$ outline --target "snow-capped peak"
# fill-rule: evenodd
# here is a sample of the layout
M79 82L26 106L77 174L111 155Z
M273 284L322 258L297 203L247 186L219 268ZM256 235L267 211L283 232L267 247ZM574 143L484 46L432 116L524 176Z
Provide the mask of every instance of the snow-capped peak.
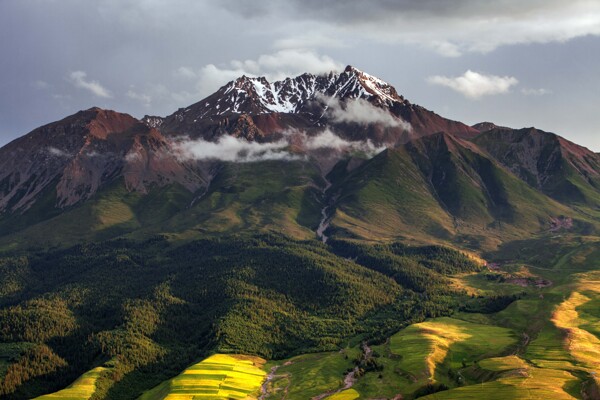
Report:
M295 77L272 82L265 77L255 77L243 76L225 85L212 95L189 108L179 111L182 115L193 109L193 117L197 120L209 117L217 117L232 113L244 113L254 115L272 113L301 113L309 103L320 97L335 97L341 99L348 99L361 98L390 107L396 102L405 102L392 86L377 78L348 65L343 72L338 74L333 72L321 75L315 75L307 73Z
M362 71L348 64L344 71L344 74L355 77L367 93L360 97L364 97L374 96L386 103L400 102L404 100L401 96L398 95L395 89L391 85L376 77Z

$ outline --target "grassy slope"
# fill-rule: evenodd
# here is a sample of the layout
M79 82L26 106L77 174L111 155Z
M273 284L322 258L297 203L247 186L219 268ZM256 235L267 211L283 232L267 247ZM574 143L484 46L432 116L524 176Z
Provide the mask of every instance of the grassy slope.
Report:
M143 227L150 228L172 216L176 213L184 209L191 200L192 196L186 189L178 185L173 185L157 188L146 195L135 192L128 192L121 181L116 181L103 189L86 202L44 221L39 222L15 233L0 238L0 249L6 250L27 247L41 248L58 246L62 247L79 243L83 240L105 240L137 230ZM30 212L43 212L36 209Z
M568 216L585 220L589 218L541 194L480 154L460 146L458 150L447 151L435 157L436 163L431 166L427 154L421 154L418 150L403 148L385 151L349 174L343 182L333 187L330 193L339 194L335 216L332 223L332 229L334 233L370 240L383 240L395 238L422 243L454 242L467 247L492 249L502 241L508 241L529 236L549 229L551 217Z
M274 378L268 385L269 399L305 399L335 390L342 386L345 372L353 367L352 361L360 352L355 348L350 348L339 352L306 354L283 360L272 361L267 364L269 370L277 365Z
M526 347L519 349L517 357L486 360L478 364L481 369L495 371L506 370L492 381L439 393L426 398L439 399L479 398L483 396L491 398L524 398L528 399L547 398L573 399L581 397L584 390L590 399L597 394L598 383L593 383L593 378L600 370L597 360L598 338L592 332L599 320L597 316L586 312L586 306L600 298L600 287L597 271L587 272L600 268L600 264L587 258L589 243L568 251L572 262L569 269L565 269L564 260L553 255L563 253L559 247L540 256L556 260L554 264L546 264L547 269L537 268L531 269L543 276L554 279L555 285L545 289L536 289L537 295L516 302L504 311L486 318L494 323L509 326L528 335L530 339ZM534 259L539 262L540 255Z
M498 131L485 133L473 139L472 141L500 159L506 165L511 168L529 184L536 187L541 183L542 191L552 197L566 204L575 204L589 211L596 209L600 204L600 176L588 173L584 176L581 171L586 171L585 167L578 170L575 166L581 163L580 159L567 151L561 152L559 139L552 134L540 131L532 133L527 130L521 130L513 133ZM523 140L528 136L539 142L540 148L537 163L541 176L539 180L523 163L520 159L527 158L527 146L533 145L527 140ZM598 157L587 155L585 162L600 173L600 166ZM519 139L514 143L506 139L504 135L512 136Z
M557 245L532 259L539 264L544 260L554 260L545 267L525 264L519 268L507 263L501 267L510 272L528 270L530 274L552 280L554 285L544 288L522 287L507 283L495 286L497 292L508 294L523 291L529 294L502 311L492 314L457 313L451 318L438 318L409 326L390 338L389 342L372 346L377 364L384 367L379 371L367 372L357 380L352 389L335 395L357 398L393 397L401 393L407 399L430 382L447 385L451 389L424 397L434 399L490 398L515 399L557 398L562 399L580 398L582 391L593 397L596 389L592 376L599 371L597 351L600 316L597 310L600 299L600 265L590 249L595 242L587 237L578 248L568 244L564 249ZM278 366L274 379L269 383L270 399L301 399L335 391L343 386L343 378L361 352L355 345L342 351L301 355L290 359L269 362L264 368L265 373ZM455 275L456 280L484 294L495 289L489 281L473 278L479 275ZM162 384L145 395L164 396L175 386L184 391L187 384L198 390L197 382L177 379ZM252 290L241 296L250 308L239 308L240 318L248 318L251 311L259 313L251 318L270 315L257 310L270 303L253 303ZM249 281L260 285L262 280L260 269L256 269ZM527 242L527 249L548 247L545 239L538 244ZM271 297L280 308L286 304L283 298ZM234 313L222 320L220 329L227 329L227 319L238 314ZM569 255L570 269L565 268L564 252ZM172 278L170 285L178 285L179 278ZM506 250L502 248L496 255L501 258ZM178 297L187 292L180 286ZM288 299L293 300L295 293L288 292ZM199 254L192 247L184 251ZM283 287L278 285L271 287L279 292ZM242 335L254 334L251 328ZM252 253L251 258L257 260L258 253ZM133 310L141 315L143 308ZM187 280L196 281L188 273ZM287 245L288 251L295 247L291 244ZM218 247L211 250L222 254ZM203 274L208 272L205 264ZM234 321L232 327L240 325Z
M467 144L443 135L433 136L408 146L387 150L348 173L337 172L329 177L333 183L327 195L336 205L330 231L334 234L370 240L401 240L420 244L447 243L477 250L494 248L500 243L528 237L549 230L551 219L561 216L572 217L575 221L574 231L595 230L594 211L589 209L573 210L538 192ZM169 233L174 238L188 240L207 235L225 235L242 232L279 232L293 238L312 239L320 222L323 203L321 191L325 183L315 163L297 160L248 163L223 163L217 170L206 192L194 194L177 185L152 189L148 195L127 191L121 181L117 181L98 192L92 199L59 215L53 207L54 194L49 192L30 210L18 219L7 217L0 221L0 233L18 232L0 237L0 249L65 246L84 240L102 240L123 235L135 238L146 238L158 233Z
M6 235L0 237L0 249L6 250L39 247L69 246L84 240L104 240L124 235L142 239L157 233L174 233L176 237L184 239L196 238L200 235L219 235L243 232L276 231L291 237L306 239L313 238L321 217L320 191L316 186L323 184L320 173L314 165L299 161L269 161L253 163L227 163L223 165L211 183L206 193L195 195L177 184L153 189L147 194L127 191L122 181L116 181L101 190L89 200L61 213L54 209L54 194L49 192L31 209L20 218L8 217L0 221L0 231Z
M340 194L333 225L336 230L360 237L374 240L405 236L409 239L413 238L421 242L430 237L449 237L452 229L452 220L432 196L424 179L402 150L394 151L389 150L382 153L349 174L343 183L332 187L331 192Z
M390 398L400 394L409 395L429 382L439 382L452 386L456 384L450 376L455 371L461 368L463 364L472 365L474 361L490 355L502 354L508 346L514 345L517 340L513 332L509 329L488 325L472 323L452 318L438 318L423 323L412 325L391 337L388 344L374 347L374 350L383 356L376 361L385 367L378 373L368 373L358 381L355 387L365 398L386 396Z
M164 232L179 232L182 238L197 236L199 234L223 234L244 232L271 231L281 232L290 237L306 239L315 237L314 231L319 224L320 216L319 191L316 184L324 184L319 171L314 165L301 161L267 161L252 163L227 163L222 165L206 192L194 202L194 206L169 220L163 226Z

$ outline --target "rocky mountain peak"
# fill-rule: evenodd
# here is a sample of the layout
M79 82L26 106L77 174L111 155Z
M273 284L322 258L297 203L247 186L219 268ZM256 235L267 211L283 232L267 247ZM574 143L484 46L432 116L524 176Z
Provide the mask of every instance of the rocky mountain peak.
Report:
M405 102L404 98L398 94L395 88L386 82L374 76L360 70L350 65L348 65L336 81L336 85L339 89L333 95L337 97L357 97L370 99L383 104L391 105L395 102Z
M212 95L201 101L187 108L179 110L174 116L180 120L187 118L189 112L197 120L205 118L215 118L232 114L245 114L256 115L272 113L298 113L305 112L309 103L323 97L335 97L342 100L361 98L390 106L395 102L401 102L405 101L390 84L349 65L341 74L331 72L327 74L318 75L307 73L298 76L276 81L270 81L265 77L251 77L246 75L229 82Z

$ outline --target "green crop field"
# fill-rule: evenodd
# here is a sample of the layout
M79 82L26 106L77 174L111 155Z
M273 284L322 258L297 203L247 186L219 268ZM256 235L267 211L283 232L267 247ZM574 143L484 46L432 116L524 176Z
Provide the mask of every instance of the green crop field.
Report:
M255 399L265 378L266 374L261 368L265 361L257 357L234 355L216 354L192 366L176 377L163 383L155 388L143 394L139 400L188 400L205 398L217 400L242 399Z
M402 356L402 361L399 367L418 379L435 377L438 366L445 362L450 369L460 367L464 363L470 363L485 356L498 354L517 342L517 338L511 330L495 326L472 323L446 317L412 325L390 338L390 349L393 355Z
M338 352L307 354L284 360L273 361L268 364L268 369L277 366L273 380L268 384L269 399L304 399L337 390L343 386L344 374L353 367L352 360L360 353L356 347Z

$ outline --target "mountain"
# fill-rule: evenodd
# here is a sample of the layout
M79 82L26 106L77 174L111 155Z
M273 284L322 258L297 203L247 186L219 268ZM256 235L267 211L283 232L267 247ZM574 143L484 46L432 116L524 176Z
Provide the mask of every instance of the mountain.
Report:
M470 126L480 132L485 132L494 129L509 129L511 128L502 127L495 124L491 122L481 122Z
M443 131L463 137L473 137L478 131L462 123L446 119L420 106L411 103L398 94L395 88L381 80L349 65L342 73L322 75L305 74L280 81L270 82L264 77L257 78L244 76L223 86L215 93L195 104L179 110L161 121L151 117L146 118L147 123L159 128L164 134L179 135L188 135L194 138L214 139L226 133L252 140L266 141L279 139L282 131L289 129L301 129L316 133L327 126L344 138L369 138L378 144L384 143L393 144L401 143L413 138ZM350 115L344 115L349 103L358 99L363 100L361 111L375 113L381 110L388 118L368 124Z
M57 246L85 240L101 240L123 235L142 239L166 232L179 238L239 233L280 232L297 239L340 237L413 241L419 244L435 242L478 248L494 248L504 241L567 226L575 230L596 230L600 163L597 155L555 135L533 129L515 130L485 123L471 127L442 117L401 97L392 86L351 66L338 74L316 75L306 74L271 83L264 78L242 77L227 84L205 99L165 118L146 116L142 121L118 112L92 108L37 129L0 149L0 246L28 245Z
M583 205L598 210L600 206L600 156L588 149L567 140L555 134L533 128L513 129L496 127L481 134L472 141L487 152L512 172L530 185L559 201L569 204Z
M74 114L60 121L43 126L12 142L0 149L0 211L14 212L27 210L35 202L36 197L51 187L55 191L57 207L62 208L72 206L93 196L99 188L121 175L128 190L147 193L153 185L162 186L176 182L191 190L196 190L203 182L189 167L181 163L172 155L167 142L160 132L147 126L129 115L95 108Z
M502 167L499 163L471 142L445 133L439 133L411 141L399 147L387 150L353 170L337 181L331 189L331 194L335 199L331 208L335 208L328 230L335 236L382 240L399 239L421 243L450 241L467 247L480 248L493 247L502 241L552 229L555 220L563 218L583 218L578 213L540 193Z

